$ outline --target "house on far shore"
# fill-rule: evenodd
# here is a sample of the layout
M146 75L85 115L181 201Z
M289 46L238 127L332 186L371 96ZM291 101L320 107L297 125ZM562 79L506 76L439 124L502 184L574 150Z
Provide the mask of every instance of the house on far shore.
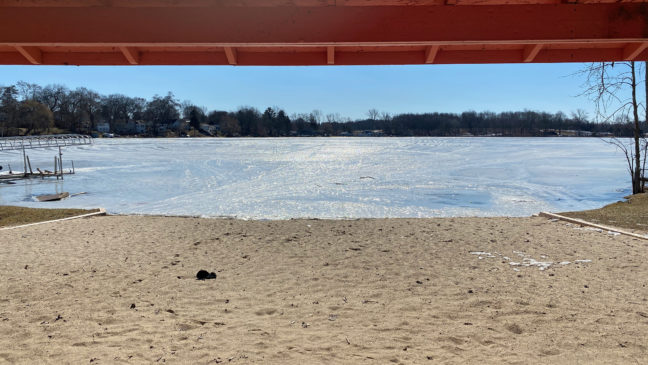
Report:
M134 126L135 124L135 133L140 134L146 133L147 129L147 124L146 122L142 120L137 120L139 121L135 121Z
M190 120L188 119L178 119L170 125L170 128L178 132L186 131L190 129Z
M147 127L145 122L141 120L140 120L135 121L131 120L126 123L116 130L117 133L126 134L142 134L146 133Z
M359 137L377 137L385 135L383 130L363 130L361 131L355 131L354 130L353 135Z
M98 132L103 133L109 133L110 131L110 124L106 122L100 122L102 123L98 123L96 128Z
M218 125L211 125L207 123L201 123L200 126L200 130L201 130L212 136L218 134L216 133L220 130L220 126Z
M560 130L558 133L559 136L568 137L574 137L578 136L578 131L574 130Z
M571 130L549 129L540 129L540 133L544 136L549 136L572 137L591 137L595 135L601 136L601 133L595 133L590 131L576 130Z

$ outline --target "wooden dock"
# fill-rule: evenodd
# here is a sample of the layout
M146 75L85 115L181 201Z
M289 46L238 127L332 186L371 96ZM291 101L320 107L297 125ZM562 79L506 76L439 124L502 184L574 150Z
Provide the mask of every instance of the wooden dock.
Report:
M76 134L61 134L59 135L50 135L24 136L4 137L0 138L0 151L4 151L28 149L40 148L72 146L87 145L92 144L93 140L91 136Z
M29 179L34 179L38 178L42 179L47 178L55 178L59 179L63 177L63 175L73 175L75 171L71 170L64 172L54 172L47 170L40 172L27 172L17 173L15 172L7 174L0 174L0 183L9 183L16 180Z
M47 170L46 169L42 170L37 167L35 172L33 171L30 159L26 153L24 145L21 147L23 154L23 173L14 173L9 165L9 174L0 174L0 183L7 183L11 184L15 180L39 178L43 179L47 177L54 177L57 179L64 179L64 175L68 175L75 174L74 161L71 161L72 168L66 172L63 167L61 146L58 146L58 156L54 156L53 171Z

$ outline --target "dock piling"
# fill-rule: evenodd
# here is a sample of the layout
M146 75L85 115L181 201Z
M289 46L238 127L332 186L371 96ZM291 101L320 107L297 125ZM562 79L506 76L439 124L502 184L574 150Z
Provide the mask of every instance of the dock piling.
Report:
M24 145L22 145L23 159L24 164L24 168L23 172L26 177L27 174L27 167L26 156L25 149Z

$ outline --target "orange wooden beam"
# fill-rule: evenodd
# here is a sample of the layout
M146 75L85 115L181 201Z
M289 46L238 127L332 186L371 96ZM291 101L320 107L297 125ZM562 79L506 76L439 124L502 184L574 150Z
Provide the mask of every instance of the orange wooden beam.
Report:
M275 51L271 49L261 52L251 52L242 48L237 51L237 65L244 66L258 65L265 66L293 65L297 66L318 65L328 65L328 51L319 49L294 51ZM426 50L414 51L393 51L383 52L379 50L360 52L335 49L334 65L390 65L423 64L426 56ZM141 51L139 65L231 65L224 51L201 51L193 49L182 51ZM445 50L438 52L434 60L434 64L475 64L498 63L521 63L522 49L484 50ZM541 63L558 62L581 62L622 61L624 48L585 48L565 49L544 48L531 62ZM42 52L42 64L49 65L130 65L122 53L118 52ZM33 64L18 52L0 52L0 64ZM648 49L642 52L636 59L648 60Z
M5 7L0 10L0 44L31 45L118 45L135 47L149 45L218 45L222 46L263 45L292 45L435 44L447 42L524 43L532 41L536 44L577 41L595 42L617 40L645 42L648 22L642 14L642 4L598 4L588 5L439 6L419 7L344 7L336 6L309 8L248 8L232 7L209 11L202 8L134 8L104 7L69 8Z
M93 0L0 0L0 7L125 7L129 8L140 7L244 7L317 7L340 6L350 7L355 6L420 6L453 5L528 5L534 4L551 5L566 3L590 4L611 3L638 3L645 2L645 0L244 0L181 0Z
M124 7L128 8L141 7L169 7L173 8L184 7L275 7L296 6L311 7L330 6L335 5L335 0L246 0L244 1L238 0L136 0L34 0L0 0L0 7ZM376 4L392 2L392 4L399 0L378 0ZM427 3L429 0L420 0Z
M578 62L629 60L648 60L648 20L643 14L644 5L628 3L599 3L588 5L463 5L467 0L457 0L457 6L424 6L421 1L406 0L421 6L360 6L366 2L357 0L285 0L302 4L311 1L320 5L309 7L290 6L262 7L226 6L228 1L212 0L135 0L131 3L118 0L101 1L95 6L82 6L77 0L0 0L0 64L153 65L327 65L457 63ZM365 3L384 5L390 1L369 0ZM44 3L58 3L61 7L38 7ZM279 4L282 0L272 0L267 3ZM475 47L460 50L458 46ZM255 3L250 0L239 5Z

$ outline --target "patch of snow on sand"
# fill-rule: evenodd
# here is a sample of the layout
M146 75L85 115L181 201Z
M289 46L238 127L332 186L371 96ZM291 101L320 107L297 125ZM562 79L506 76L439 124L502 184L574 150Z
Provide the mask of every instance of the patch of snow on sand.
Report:
M599 233L603 233L605 231L601 229L593 227L582 227L582 226L570 223L566 223L566 225L572 227L573 229L580 230L585 230L594 231ZM614 236L619 236L621 233L614 231L608 230L606 234Z
M478 255L478 259L483 259L484 257L489 258L493 258L497 257L488 252L478 251L473 251L475 252L469 252L471 253L469 254Z
M539 261L533 258L521 251L515 251L511 251L523 260L520 262L513 261L508 257L496 252L494 254L483 251L471 251L470 254L477 255L480 260L486 258L495 258L499 257L508 263L512 267L514 271L519 271L518 267L537 267L541 272L551 267L555 264L563 266L571 264L573 262L567 261L562 261L558 262L550 261ZM574 260L573 263L575 264L591 263L593 261L585 258L580 260ZM547 259L547 255L540 255L540 259Z

